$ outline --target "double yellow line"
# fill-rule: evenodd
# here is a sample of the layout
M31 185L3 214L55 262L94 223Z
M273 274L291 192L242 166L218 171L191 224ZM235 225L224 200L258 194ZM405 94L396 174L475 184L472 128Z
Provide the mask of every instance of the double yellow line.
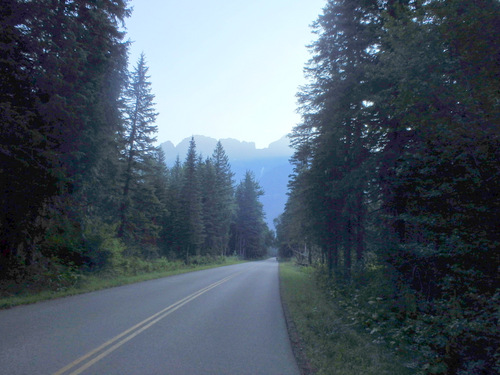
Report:
M98 347L72 362L63 368L52 375L75 375L80 374L87 369L126 343L170 314L198 297L237 276L240 272L231 275L195 292L160 311L123 332Z

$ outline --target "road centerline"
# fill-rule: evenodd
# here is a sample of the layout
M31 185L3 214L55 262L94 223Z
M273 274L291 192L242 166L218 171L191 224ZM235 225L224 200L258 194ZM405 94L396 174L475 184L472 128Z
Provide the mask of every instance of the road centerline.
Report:
M201 289L185 297L147 318L119 334L98 347L90 351L56 372L52 375L61 375L65 374L72 375L77 375L81 373L138 335L155 324L183 306L209 291L223 284L233 278L242 273L243 271L228 276Z

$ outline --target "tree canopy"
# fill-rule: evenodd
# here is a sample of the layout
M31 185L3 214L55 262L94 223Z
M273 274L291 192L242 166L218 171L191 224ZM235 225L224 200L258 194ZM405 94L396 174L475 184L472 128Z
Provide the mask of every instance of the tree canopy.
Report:
M187 262L235 254L236 249L230 243L232 225L236 217L235 183L227 155L219 142L212 156L204 160L197 154L194 139L185 160L167 168L163 153L156 144L157 125L153 86L144 53L130 70L128 66L128 44L125 40L124 23L131 13L125 0L26 1L2 0L0 10L0 202L0 285L34 285L58 287L61 274L80 272L127 272L131 265L162 257Z
M295 151L289 199L285 211L277 226L282 256L300 252L304 247L309 249L309 259L325 263L331 278L340 284L366 278L374 261L384 270L383 276L394 285L393 296L406 324L417 315L421 329L413 347L422 353L422 365L433 373L445 374L472 373L492 373L498 364L491 354L498 342L487 333L493 328L488 317L498 299L497 279L499 238L496 221L500 201L496 194L499 171L499 92L499 66L494 57L499 55L500 46L495 30L500 23L499 3L495 1L355 1L329 1L314 26L318 39L310 46L313 56L305 69L310 82L298 94L302 123L296 126L291 136ZM432 340L437 321L441 326L442 342ZM417 305L402 302L410 293ZM463 324L459 330L454 329L457 318Z

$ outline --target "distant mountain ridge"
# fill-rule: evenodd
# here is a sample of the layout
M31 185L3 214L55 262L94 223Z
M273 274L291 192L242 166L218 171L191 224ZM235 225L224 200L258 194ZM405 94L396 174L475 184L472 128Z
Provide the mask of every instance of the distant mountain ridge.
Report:
M261 198L266 216L266 221L270 228L274 228L273 221L277 216L283 212L287 197L287 188L289 176L292 172L292 167L289 160L293 153L293 149L289 145L289 139L285 136L280 139L271 143L268 148L258 149L254 142L247 142L229 138L220 140L230 162L236 184L242 180L247 169L252 171L266 194ZM191 137L183 139L176 147L170 140L160 145L165 154L167 164L170 168L178 156L182 163L186 156ZM200 135L194 135L197 153L206 158L211 156L217 143L216 139Z
M272 143L266 148L258 149L254 142L240 141L232 138L220 139L222 145L230 160L239 160L258 159L274 157L285 157L289 158L292 155L293 151L289 146L288 138L285 136L280 139ZM160 145L165 153L168 165L173 165L178 155L181 160L186 156L191 137L183 139L176 147L171 141L166 141ZM196 145L197 153L205 157L211 156L216 145L218 139L200 135L193 135Z

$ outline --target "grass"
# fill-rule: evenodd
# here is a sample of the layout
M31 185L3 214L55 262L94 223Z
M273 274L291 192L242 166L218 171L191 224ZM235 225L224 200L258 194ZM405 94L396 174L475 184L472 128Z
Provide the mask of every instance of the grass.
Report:
M228 257L222 262L218 261L210 264L194 265L188 265L178 268L152 272L142 272L137 274L119 275L113 275L112 273L95 275L91 274L80 274L74 286L62 288L55 290L46 290L35 293L24 292L14 295L0 298L0 309L10 308L15 306L35 303L43 301L75 295L144 281L166 277L184 273L197 271L224 266L237 264L245 262L235 257Z
M347 312L330 299L325 292L318 287L312 268L301 267L288 262L280 264L280 276L283 302L286 308L300 339L302 348L308 361L312 372L321 375L351 375L410 374L409 370L403 366L401 359L397 358L384 346L373 342L373 337L349 321ZM308 373L307 367L303 373Z

